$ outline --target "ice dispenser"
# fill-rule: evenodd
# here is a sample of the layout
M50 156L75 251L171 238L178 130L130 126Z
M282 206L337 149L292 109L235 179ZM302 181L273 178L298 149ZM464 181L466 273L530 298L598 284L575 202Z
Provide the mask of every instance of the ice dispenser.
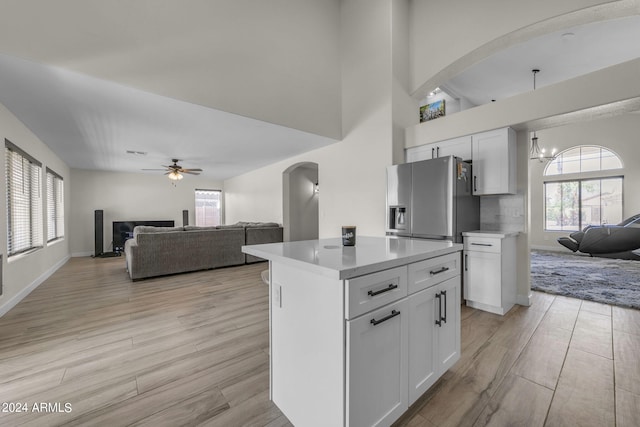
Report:
M394 230L406 230L406 222L407 218L406 211L406 207L402 206L393 206L388 209L390 209L389 216L390 220L389 229Z

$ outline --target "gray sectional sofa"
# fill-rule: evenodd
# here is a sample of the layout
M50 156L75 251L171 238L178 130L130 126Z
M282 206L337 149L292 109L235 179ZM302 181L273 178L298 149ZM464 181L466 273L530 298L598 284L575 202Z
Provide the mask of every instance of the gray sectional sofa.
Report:
M215 227L199 227L195 226L175 227L162 227L140 226L135 227L132 239L125 241L125 253L127 270L132 280L150 277L264 261L262 259L244 254L241 250L241 245L282 242L283 238L283 228L275 223L260 223L240 222L235 224Z

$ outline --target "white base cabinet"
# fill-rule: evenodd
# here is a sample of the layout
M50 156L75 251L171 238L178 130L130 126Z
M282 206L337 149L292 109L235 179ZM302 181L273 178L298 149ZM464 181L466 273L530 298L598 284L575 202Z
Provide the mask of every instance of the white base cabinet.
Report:
M460 304L461 252L456 252L345 280L333 279L272 261L270 265L270 286L271 398L295 426L389 426L448 369L460 358Z
M433 385L438 378L452 366L460 358L460 277L454 277L437 285L423 290L409 297L409 405L413 404L417 399Z
M348 398L347 411L348 424L355 426L387 426L400 417L408 408L407 365L408 343L408 324L407 297L403 299L355 319L347 321L347 394Z
M467 306L502 315L506 314L516 302L517 294L515 255L516 251L516 233L506 234L490 232L464 232L463 236L464 240L464 281L465 285L464 296Z

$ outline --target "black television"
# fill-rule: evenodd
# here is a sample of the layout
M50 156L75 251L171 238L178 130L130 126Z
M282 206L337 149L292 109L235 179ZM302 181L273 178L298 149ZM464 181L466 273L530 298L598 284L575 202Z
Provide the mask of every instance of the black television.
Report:
M174 227L175 225L174 220L157 220L153 221L113 221L113 252L123 252L125 241L133 237L133 231L136 226L143 225L161 227Z

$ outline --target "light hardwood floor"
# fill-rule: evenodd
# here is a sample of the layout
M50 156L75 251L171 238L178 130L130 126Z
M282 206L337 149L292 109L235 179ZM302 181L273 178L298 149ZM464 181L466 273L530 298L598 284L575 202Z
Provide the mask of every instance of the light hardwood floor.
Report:
M73 258L0 320L0 402L27 403L26 413L0 412L0 425L66 425L113 426L123 425L286 426L291 424L268 399L268 325L267 288L259 279L265 263L131 282L124 270L124 259ZM550 295L535 293L532 307L516 307L504 317L462 307L462 358L396 425L403 426L509 425L640 426L640 312ZM43 402L55 405L35 413L32 405ZM72 405L65 413L65 403Z

